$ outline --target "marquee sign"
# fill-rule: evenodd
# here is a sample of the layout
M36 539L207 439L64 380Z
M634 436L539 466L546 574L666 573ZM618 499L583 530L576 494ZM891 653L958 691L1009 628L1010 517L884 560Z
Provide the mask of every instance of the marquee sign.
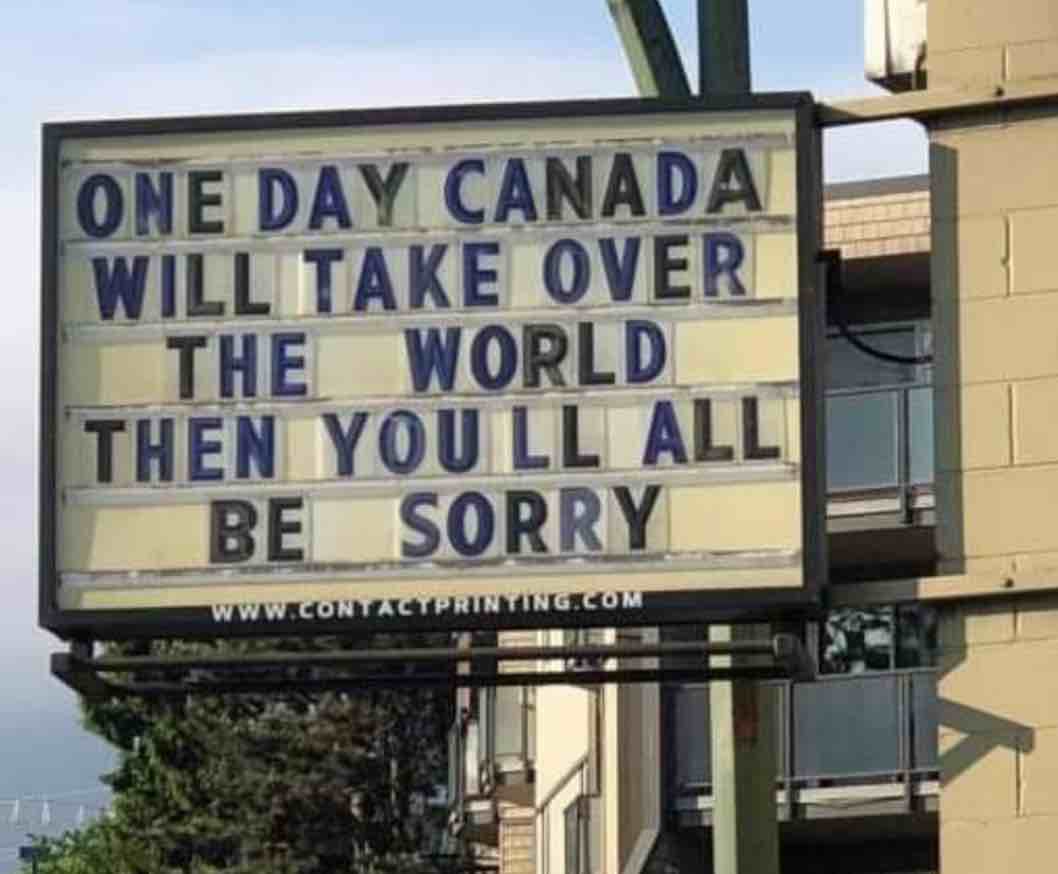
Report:
M721 609L760 613L810 601L823 572L818 380L813 363L822 314L815 269L819 224L818 146L807 95L770 95L721 104L625 101L50 125L45 127L41 612L43 625L66 635L302 633L335 628L457 628L646 623L701 618Z

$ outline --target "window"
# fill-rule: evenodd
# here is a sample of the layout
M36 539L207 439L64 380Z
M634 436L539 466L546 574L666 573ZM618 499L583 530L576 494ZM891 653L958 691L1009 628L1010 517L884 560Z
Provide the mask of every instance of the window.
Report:
M821 668L823 673L858 673L874 670L910 669L934 666L937 649L937 617L934 609L918 604L837 610L828 613L823 629Z
M892 363L875 357L857 348L833 328L828 335L826 349L826 374L828 391L859 388L882 387L931 382L931 367L927 365ZM908 358L929 354L931 347L931 331L928 321L871 324L851 327L852 334L870 347L883 353Z

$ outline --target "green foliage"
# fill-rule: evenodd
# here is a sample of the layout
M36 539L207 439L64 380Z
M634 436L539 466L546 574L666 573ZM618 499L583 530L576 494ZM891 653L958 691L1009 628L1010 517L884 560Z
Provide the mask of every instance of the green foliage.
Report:
M447 690L369 690L315 695L187 696L158 699L123 699L85 704L86 724L122 751L118 769L105 779L114 790L113 815L106 821L47 845L49 859L39 870L56 874L208 874L334 874L423 870L420 854L440 832L442 814L422 803L445 778L445 732L450 718ZM197 645L155 644L154 652L219 652L317 648L321 643L273 642ZM321 645L332 648L356 643L331 640Z
M77 831L70 832L59 838L40 838L34 842L41 854L38 860L38 874L138 874L158 870L160 862L147 846L140 843L127 841L109 820L99 820ZM30 864L25 863L23 871L31 871Z

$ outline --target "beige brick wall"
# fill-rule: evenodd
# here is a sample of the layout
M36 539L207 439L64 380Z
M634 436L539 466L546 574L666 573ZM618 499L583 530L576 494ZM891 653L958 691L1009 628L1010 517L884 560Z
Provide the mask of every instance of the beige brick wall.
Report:
M916 191L871 197L858 197L850 199L828 198L826 202L824 225L825 248L840 249L843 259L849 259L926 252L930 251L930 205L928 191Z
M928 69L930 87L955 87L992 84L1051 76L1058 72L1058 13L1052 0L1016 0L1002 3L985 0L930 0L928 7L928 28L929 46Z
M1058 829L1058 674L1052 669L1058 658L1058 594L1025 598L1012 598L1001 603L973 602L946 608L941 622L940 738L942 788L941 797L941 867L944 874L991 874L1002 871L1038 874L1055 870L1053 845Z
M535 850L535 836L533 810L512 809L503 812L499 827L499 874L535 874L536 867Z
M1058 260L1054 257L1058 231L1058 155L1058 116L1014 111L991 123L988 118L932 130L931 147L934 255L932 265L938 422L951 424L937 429L938 544L942 573L981 570L1058 569L1058 526L1052 522L1058 499Z
M1020 110L947 120L931 129L931 205L937 443L937 541L941 573L1053 571L1058 583L1058 414L1058 156L1058 112ZM947 874L992 874L999 871L1054 872L1058 807L1058 594L993 603L967 603L946 608L941 627L940 738L942 785L940 804L941 870ZM1058 5L1052 0L929 0L929 74L930 88L1000 88L1005 83L1058 75Z

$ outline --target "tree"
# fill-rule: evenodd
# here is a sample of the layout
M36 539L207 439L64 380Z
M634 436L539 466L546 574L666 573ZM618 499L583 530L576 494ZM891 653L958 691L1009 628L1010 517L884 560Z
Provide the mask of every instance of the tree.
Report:
M158 869L158 860L145 845L131 844L124 839L109 820L103 819L66 834L59 838L37 838L34 845L42 852L38 858L38 874L137 874ZM23 870L30 871L28 864Z
M117 770L106 778L115 793L111 819L48 847L54 874L107 870L108 874L151 874L225 872L240 874L311 874L383 871L395 864L409 872L430 837L439 834L441 813L423 803L443 780L450 706L447 690L367 689L349 693L230 696L188 696L160 699L115 699L84 704L87 725L122 750ZM358 641L330 640L322 644L296 641L216 644L153 644L153 653L221 652L354 646ZM106 867L88 868L101 854L113 854Z

